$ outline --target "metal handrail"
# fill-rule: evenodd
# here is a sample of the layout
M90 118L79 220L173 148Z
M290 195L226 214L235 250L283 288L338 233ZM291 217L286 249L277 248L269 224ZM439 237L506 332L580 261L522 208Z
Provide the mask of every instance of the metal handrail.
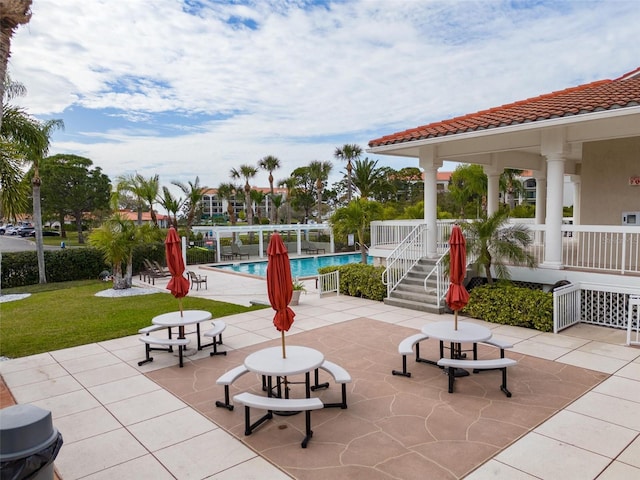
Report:
M428 291L427 287L427 283L435 271L436 273L436 291L438 306L442 306L442 301L445 297L447 293L449 286L446 279L445 271L443 267L443 260L445 256L449 253L450 247L445 252L438 260L431 271L428 273L423 282L423 287L426 293ZM447 285L445 289L444 285Z
M387 258L388 262L382 277L383 284L387 285L387 295L389 296L411 269L425 254L425 234L427 227L424 223L414 227L404 240L395 248Z

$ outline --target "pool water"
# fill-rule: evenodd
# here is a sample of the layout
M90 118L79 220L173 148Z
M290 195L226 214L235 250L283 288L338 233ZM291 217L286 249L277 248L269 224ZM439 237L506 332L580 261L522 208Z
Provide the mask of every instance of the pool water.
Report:
M351 263L359 263L361 260L360 252L356 254L352 254L330 255L313 257L297 258L291 258L290 261L292 277L309 277L318 275L318 268L329 266L343 265ZM267 261L261 261L259 262L254 262L238 264L220 265L222 266L214 265L215 268L259 276L266 277ZM368 263L372 263L372 257L368 257Z

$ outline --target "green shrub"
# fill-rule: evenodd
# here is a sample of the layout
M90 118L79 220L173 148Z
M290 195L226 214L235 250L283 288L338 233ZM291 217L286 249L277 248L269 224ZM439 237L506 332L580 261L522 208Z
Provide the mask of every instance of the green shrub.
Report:
M103 270L111 270L111 266L107 265L101 252L93 247L83 247L81 248L68 248L57 250L45 250L44 255L47 282L62 282L76 280L96 279ZM28 251L26 252L13 252L3 253L1 268L2 273L1 288L11 288L39 284L39 276L36 251ZM134 249L132 266L134 275L143 270L143 259L155 260L163 264L165 263L165 251L163 243L158 242L139 246Z
M345 265L325 267L318 269L318 273L323 274L338 270L340 277L340 293L356 297L365 298L378 301L383 301L387 292L386 286L382 282L383 267L375 267L371 265L359 263L353 263Z
M208 248L193 246L195 247L188 248L186 254L187 261L187 265L193 265L200 264L213 263L217 261L216 256L216 251L213 249L208 249Z
M538 290L534 290L502 284L492 286L486 285L471 289L469 302L461 313L493 323L530 328L545 332L553 332L553 294Z
M49 250L44 252L46 278L48 282L57 282L88 279L97 279L100 272L108 268L100 252L92 248L70 248L72 249ZM36 250L26 252L11 252L2 254L2 275L1 284L2 288L10 288L38 284L39 276Z

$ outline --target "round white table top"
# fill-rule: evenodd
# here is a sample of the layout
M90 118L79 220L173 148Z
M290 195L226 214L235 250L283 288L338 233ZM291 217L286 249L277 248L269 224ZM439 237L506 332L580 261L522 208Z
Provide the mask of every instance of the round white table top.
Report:
M490 329L480 325L459 321L457 330L454 329L454 320L446 321L426 324L422 328L422 333L438 340L457 343L475 343L487 340L492 336Z
M321 352L311 348L299 346L286 346L286 358L282 358L282 346L263 349L255 352L249 355L245 358L244 364L247 369L255 373L268 376L283 376L294 375L308 372L320 366L324 360L324 356Z
M180 311L176 311L163 314L157 316L152 319L152 323L155 325L168 326L180 326L189 325L202 322L213 318L210 312L202 310L184 310L181 317Z

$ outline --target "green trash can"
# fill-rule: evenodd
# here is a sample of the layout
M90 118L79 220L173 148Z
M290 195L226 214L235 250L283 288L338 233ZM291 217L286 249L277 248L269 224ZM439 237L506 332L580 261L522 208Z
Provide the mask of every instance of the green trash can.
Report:
M0 480L54 480L53 463L63 443L62 436L53 426L51 412L29 404L19 404L0 410Z

